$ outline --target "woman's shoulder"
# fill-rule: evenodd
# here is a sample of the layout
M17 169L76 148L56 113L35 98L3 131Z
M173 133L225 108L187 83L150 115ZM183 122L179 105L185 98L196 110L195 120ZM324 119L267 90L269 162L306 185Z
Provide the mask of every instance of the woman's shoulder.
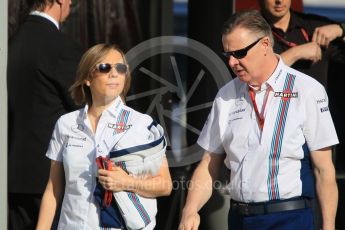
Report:
M153 121L153 119L150 115L143 113L140 112L128 106L124 106L124 108L122 109L129 111L129 113L130 111L131 121L135 121L137 123L150 125Z
M76 123L77 119L82 117L85 116L84 108L77 110L67 113L63 115L58 119L57 123L61 125L66 124L72 124Z

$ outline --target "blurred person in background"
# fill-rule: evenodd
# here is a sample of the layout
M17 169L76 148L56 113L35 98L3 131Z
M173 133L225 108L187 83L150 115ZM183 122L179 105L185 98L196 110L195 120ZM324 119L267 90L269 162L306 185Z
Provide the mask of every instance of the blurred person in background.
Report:
M8 62L7 73L9 117L8 134L9 139L8 166L8 181L9 229L34 229L37 221L41 198L44 190L49 173L49 161L44 158L55 123L60 116L77 108L68 93L68 89L74 81L77 67L82 51L78 45L60 31L60 23L66 19L70 11L71 0L26 0L31 12L9 41L8 48Z
M291 9L291 0L258 0L263 16L267 20L271 27L274 38L274 51L281 56L285 63L293 68L298 70L314 78L327 87L328 75L329 60L342 60L345 64L345 50L344 29L342 24L333 21L325 17L297 12Z

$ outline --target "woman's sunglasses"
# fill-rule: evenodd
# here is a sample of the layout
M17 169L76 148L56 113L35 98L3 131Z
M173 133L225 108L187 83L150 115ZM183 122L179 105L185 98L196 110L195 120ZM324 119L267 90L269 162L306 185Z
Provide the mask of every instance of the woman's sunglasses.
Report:
M246 47L245 48L234 51L231 51L223 52L223 54L226 58L230 58L230 56L232 56L237 59L241 59L245 57L250 49L256 45L263 37L260 38L251 44Z
M126 64L120 63L113 64L105 63L101 63L97 65L96 64L96 69L101 73L105 73L105 74L110 72L113 67L114 67L117 73L120 74L126 74L128 70L128 66Z

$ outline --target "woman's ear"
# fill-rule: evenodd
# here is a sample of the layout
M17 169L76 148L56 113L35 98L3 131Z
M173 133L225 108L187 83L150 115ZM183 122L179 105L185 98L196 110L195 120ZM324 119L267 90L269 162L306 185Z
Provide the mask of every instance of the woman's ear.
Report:
M85 80L86 87L87 85L89 88L90 84L90 80Z

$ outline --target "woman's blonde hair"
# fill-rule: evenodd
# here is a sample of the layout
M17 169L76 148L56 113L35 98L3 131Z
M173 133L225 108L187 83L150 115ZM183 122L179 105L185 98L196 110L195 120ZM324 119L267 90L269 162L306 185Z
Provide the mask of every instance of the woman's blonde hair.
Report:
M100 63L103 58L112 50L119 52L123 58L124 64L128 65L123 52L117 45L111 44L105 44L101 43L103 44L98 44L92 47L85 52L80 61L77 71L76 75L76 79L74 83L69 90L74 101L78 105L82 105L86 103L90 106L92 105L92 97L90 89L86 84L85 81L92 78L92 74L96 65ZM125 77L125 81L123 90L120 95L123 101L125 102L125 97L129 89L131 81L130 71L128 70Z

